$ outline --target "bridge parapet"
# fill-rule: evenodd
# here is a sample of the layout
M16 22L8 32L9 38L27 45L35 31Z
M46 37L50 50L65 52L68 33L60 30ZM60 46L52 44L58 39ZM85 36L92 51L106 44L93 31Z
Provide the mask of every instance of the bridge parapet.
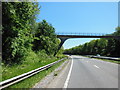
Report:
M75 32L77 33L72 33L62 32L58 32L55 34L60 35L74 35L79 36L77 35L82 36L105 36L109 34L105 33L79 33Z

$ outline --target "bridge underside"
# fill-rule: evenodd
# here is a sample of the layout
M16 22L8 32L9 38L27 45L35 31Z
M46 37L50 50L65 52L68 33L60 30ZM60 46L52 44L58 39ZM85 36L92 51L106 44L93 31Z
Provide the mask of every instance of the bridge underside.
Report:
M54 55L55 56L62 46L67 39L72 38L115 38L119 40L120 40L120 36L101 36L87 35L57 35L57 39L58 37L61 41L59 45L57 50Z

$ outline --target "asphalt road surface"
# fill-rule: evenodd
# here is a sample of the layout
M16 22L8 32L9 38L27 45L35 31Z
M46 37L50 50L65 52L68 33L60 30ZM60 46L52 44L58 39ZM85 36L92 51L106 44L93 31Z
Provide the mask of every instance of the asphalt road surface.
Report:
M81 56L76 56L72 55L69 63L66 66L60 73L57 77L53 79L51 83L46 87L48 88L118 88L118 64L116 64L112 63L99 60L85 57Z

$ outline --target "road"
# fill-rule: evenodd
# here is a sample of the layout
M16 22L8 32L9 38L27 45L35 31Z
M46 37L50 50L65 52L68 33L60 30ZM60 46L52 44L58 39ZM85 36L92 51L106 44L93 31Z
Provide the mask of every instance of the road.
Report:
M99 60L85 57L81 56L78 56L72 55L70 61L66 66L60 73L60 74L53 79L51 83L46 87L48 88L118 88L118 64L116 64L112 63Z

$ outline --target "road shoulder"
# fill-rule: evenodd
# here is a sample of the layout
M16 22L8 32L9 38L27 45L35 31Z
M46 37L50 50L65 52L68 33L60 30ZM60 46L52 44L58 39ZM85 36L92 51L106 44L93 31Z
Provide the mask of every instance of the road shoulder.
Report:
M60 74L58 73L62 73L60 72L65 68L63 67L67 67L66 66L69 62L69 60L67 60L64 62L57 68L52 72L46 76L44 76L46 77L41 80L39 80L41 81L37 83L33 88L47 88L49 85L54 79L55 78Z
M57 75L59 76L56 76L46 88L63 88L64 86L64 84L68 75L68 74L70 67L71 64L71 60L69 60L69 61L63 69L64 70L60 70L62 71ZM63 78L63 76L64 76L64 77Z

